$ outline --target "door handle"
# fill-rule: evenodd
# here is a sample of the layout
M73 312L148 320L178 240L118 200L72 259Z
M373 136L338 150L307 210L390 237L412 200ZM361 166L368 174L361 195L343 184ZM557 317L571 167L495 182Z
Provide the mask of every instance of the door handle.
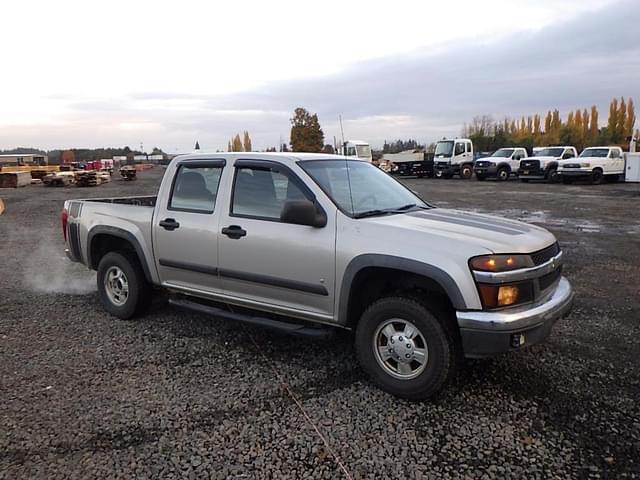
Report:
M168 218L164 220L161 220L158 224L166 230L172 231L178 228L179 228L180 224L174 219L172 218Z
M247 232L241 227L237 225L229 225L231 226L222 228L221 233L228 236L229 238L236 239L246 236Z

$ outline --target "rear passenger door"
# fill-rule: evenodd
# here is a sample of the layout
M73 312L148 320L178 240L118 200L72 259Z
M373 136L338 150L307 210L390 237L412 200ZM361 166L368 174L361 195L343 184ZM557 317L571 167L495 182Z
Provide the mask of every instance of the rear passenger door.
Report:
M321 205L327 215L327 225L321 228L281 222L280 215L286 200L306 200L320 202L308 187L292 169L278 162L263 160L235 160L230 202L221 213L219 229L220 279L223 292L233 302L248 306L272 306L276 312L329 320L333 313L335 272L335 225L336 209L330 202Z
M185 160L178 165L175 172L168 197L158 198L157 213L154 218L153 233L155 262L162 285L190 291L210 293L219 292L218 263L218 228L220 206L217 202L220 182L226 160Z

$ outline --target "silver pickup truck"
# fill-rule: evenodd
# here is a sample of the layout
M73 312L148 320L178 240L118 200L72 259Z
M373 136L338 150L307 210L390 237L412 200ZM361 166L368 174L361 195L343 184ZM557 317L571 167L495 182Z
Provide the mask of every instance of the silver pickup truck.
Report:
M176 157L166 170L157 197L114 198L65 201L62 220L69 258L97 271L98 294L106 311L125 320L143 313L155 287L170 291L170 302L183 308L302 335L323 336L339 328L353 331L358 359L369 377L384 390L408 399L425 399L439 390L452 375L461 357L483 357L519 349L546 339L555 321L569 312L574 298L570 284L561 274L563 254L554 236L543 228L506 219L433 207L370 163L339 156L289 153L201 153Z

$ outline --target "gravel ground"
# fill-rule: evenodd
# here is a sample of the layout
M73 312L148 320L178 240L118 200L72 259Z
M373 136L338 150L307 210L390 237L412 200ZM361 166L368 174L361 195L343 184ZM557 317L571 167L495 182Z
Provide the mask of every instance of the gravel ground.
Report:
M574 312L557 325L547 343L520 353L465 363L456 381L431 402L409 403L389 396L369 384L358 367L348 333L329 341L300 340L174 309L159 297L146 317L136 321L118 321L106 315L99 306L92 273L65 260L58 216L64 198L154 194L163 171L156 169L129 183L118 180L100 187L55 189L38 186L0 191L7 208L0 225L0 479L37 478L387 478L640 478L640 255L640 185L573 186L445 180L405 180L408 186L437 205L494 213L546 226L556 234L567 254L566 272L578 294Z

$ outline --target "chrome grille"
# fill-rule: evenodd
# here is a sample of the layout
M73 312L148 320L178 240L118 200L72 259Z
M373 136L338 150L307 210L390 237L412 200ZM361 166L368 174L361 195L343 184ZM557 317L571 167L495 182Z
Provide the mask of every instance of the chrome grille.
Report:
M557 255L560 251L560 248L557 242L552 245L546 248L539 251L535 252L530 255L533 261L535 266L541 265Z
M520 167L522 168L533 169L537 169L541 166L539 160L522 160L521 163Z

